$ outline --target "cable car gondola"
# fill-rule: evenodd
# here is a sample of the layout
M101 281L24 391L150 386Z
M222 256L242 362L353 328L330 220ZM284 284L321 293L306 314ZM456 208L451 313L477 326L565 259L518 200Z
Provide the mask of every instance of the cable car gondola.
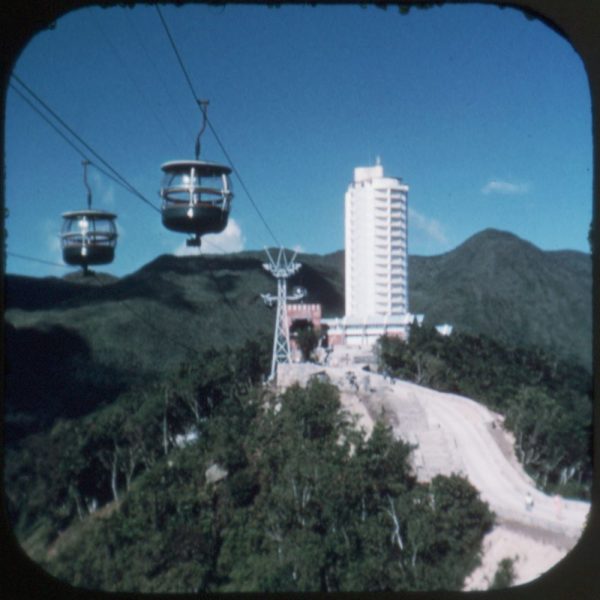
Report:
M163 200L161 212L163 225L169 230L191 234L191 238L186 241L187 245L199 247L201 243L201 235L222 232L226 227L233 195L229 176L232 172L230 167L211 162L199 160L200 150L200 138L206 126L206 101L199 101L203 114L203 124L196 141L195 160L170 161L161 166L164 173L160 194Z
M88 161L83 161L84 169L84 183L87 189L87 209L62 213L63 223L61 236L61 243L64 263L82 267L84 274L88 274L88 266L107 264L113 261L118 236L115 221L117 214L91 208L91 192L87 180L87 169Z

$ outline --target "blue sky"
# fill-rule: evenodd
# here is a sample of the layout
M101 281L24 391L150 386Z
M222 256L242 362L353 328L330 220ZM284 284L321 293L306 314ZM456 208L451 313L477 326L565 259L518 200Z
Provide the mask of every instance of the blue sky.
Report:
M592 181L591 103L583 63L567 41L538 21L529 20L516 10L485 6L447 6L400 15L397 10L354 6L321 7L189 6L178 8L163 5L162 10L198 96L210 99L209 118L246 187L280 244L322 254L343 248L343 198L355 167L373 164L379 156L387 174L401 176L409 186L409 253L430 255L446 252L487 226L510 231L545 249L588 250L587 235L591 215ZM148 199L159 206L160 165L168 160L192 158L201 116L153 5L134 8L88 8L70 13L31 41L15 64L15 73L74 130ZM61 263L59 241L60 213L86 205L80 156L9 87L6 118L6 202L10 212L7 223L9 252ZM95 207L118 212L119 241L115 262L100 269L120 276L132 272L160 254L180 252L186 237L163 229L158 213L91 167L89 173ZM219 237L206 236L203 251L231 250L260 249L275 242L236 178L230 228ZM39 276L64 274L68 269L8 256L7 272ZM216 140L208 130L201 145L203 159L228 163Z

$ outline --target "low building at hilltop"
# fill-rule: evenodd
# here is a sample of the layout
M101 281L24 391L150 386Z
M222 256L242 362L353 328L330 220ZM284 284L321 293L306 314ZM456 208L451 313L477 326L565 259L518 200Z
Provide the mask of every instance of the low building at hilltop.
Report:
M318 303L291 303L286 305L286 313L288 329L290 334L290 350L293 360L297 362L301 357L301 353L298 346L295 334L298 330L305 328L312 328L315 332L322 333L321 323L322 319L322 306Z
M322 306L318 303L289 303L287 306L287 319L291 330L293 327L294 323L303 322L311 325L316 330L321 329Z

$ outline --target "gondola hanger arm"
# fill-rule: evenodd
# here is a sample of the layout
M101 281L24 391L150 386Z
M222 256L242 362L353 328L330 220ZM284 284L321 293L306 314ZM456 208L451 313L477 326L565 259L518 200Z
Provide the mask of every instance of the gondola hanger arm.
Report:
M92 193L87 178L87 168L90 163L90 161L85 158L82 162L84 173L83 177L85 186L87 191L87 204L88 210L91 210L92 198Z
M207 121L207 112L209 101L205 100L197 99L197 102L202 112L202 123L201 128L198 134L196 139L195 150L195 159L199 160L201 148L201 137L206 129Z

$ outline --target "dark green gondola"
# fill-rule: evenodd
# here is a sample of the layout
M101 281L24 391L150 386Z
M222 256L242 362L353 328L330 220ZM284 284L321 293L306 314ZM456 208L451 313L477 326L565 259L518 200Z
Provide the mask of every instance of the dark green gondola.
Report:
M162 223L168 230L190 234L186 245L200 247L202 235L219 233L226 229L233 195L229 176L233 170L229 167L200 159L201 138L208 123L207 114L208 100L198 100L202 115L202 125L196 139L195 152L195 160L170 161L161 165L164 175L160 193L162 200Z
M231 202L233 195L229 178L231 171L229 167L209 162L197 160L171 161L162 165L164 176L161 189L162 205L162 222L167 229L194 236L186 242L190 246L200 246L200 239L203 234L222 232L227 225Z
M117 232L115 223L116 215L108 212L95 210L82 210L63 213L63 224L61 238L64 262L70 265L83 267L84 271L88 265L99 265L111 263L114 259L117 236Z
M87 209L66 212L62 214L63 222L61 234L61 243L64 262L69 265L83 267L84 274L88 274L88 266L108 264L114 260L116 243L118 235L115 222L116 214L91 208L91 190L87 181L87 167L90 161L84 160L84 183L87 189Z

